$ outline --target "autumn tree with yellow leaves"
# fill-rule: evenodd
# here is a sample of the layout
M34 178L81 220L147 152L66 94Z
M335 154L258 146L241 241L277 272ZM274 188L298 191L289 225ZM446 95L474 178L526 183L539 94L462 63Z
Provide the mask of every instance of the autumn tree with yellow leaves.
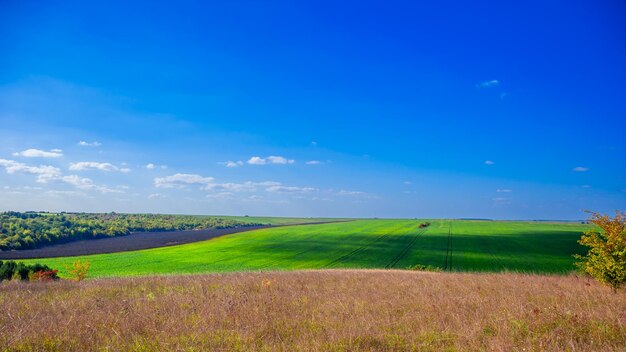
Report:
M626 213L617 211L614 218L597 213L593 213L589 221L598 227L584 233L579 242L583 246L589 247L588 252L585 256L575 255L578 260L577 267L582 271L588 274L600 282L609 286L616 292L626 280Z

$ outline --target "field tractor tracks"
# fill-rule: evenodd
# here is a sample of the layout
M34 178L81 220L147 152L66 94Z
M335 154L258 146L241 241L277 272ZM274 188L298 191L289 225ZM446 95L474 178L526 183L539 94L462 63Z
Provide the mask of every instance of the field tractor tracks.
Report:
M324 267L330 267L338 263L343 261L347 258L364 250L378 242L403 229L401 228L391 231L379 236L373 240L364 245L357 248L333 260L325 265Z
M286 260L292 259L302 255L310 252L314 252L327 246L327 244L321 244L298 252L289 254L285 256L272 261L260 267L260 269L265 269L273 267L274 265L285 261ZM359 234L356 232L351 234L344 237L343 241L348 241ZM306 238L307 240L315 237L320 235L316 233L311 235Z
M399 261L407 255L411 248L412 248L419 238L421 236L426 232L426 228L421 231L417 232L413 239L409 242L405 248L384 267L388 269L389 269L394 267Z

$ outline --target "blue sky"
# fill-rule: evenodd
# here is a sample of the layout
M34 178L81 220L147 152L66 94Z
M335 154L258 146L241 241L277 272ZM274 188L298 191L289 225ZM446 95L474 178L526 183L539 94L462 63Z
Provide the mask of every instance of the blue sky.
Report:
M279 2L179 2L157 5L152 2L57 2L2 1L0 14L0 210L98 211L295 216L409 217L472 217L506 219L582 219L585 209L609 213L626 206L626 5L618 0L597 2L579 1L476 2Z

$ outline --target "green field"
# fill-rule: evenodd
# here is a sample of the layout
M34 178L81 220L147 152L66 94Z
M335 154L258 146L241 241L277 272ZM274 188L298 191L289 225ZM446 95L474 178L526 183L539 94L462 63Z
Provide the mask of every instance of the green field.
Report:
M430 265L452 271L513 271L547 273L566 273L573 270L573 253L582 253L582 249L576 242L589 226L573 223L517 222L454 220L433 220L431 226L423 230L417 227L424 220L357 220L348 222L279 227L234 234L203 242L138 251L76 257L29 260L28 262L41 262L60 269L62 275L64 265L78 258L87 259L92 263L90 276L95 277L261 270L276 270L342 268L374 268L403 269L416 264Z

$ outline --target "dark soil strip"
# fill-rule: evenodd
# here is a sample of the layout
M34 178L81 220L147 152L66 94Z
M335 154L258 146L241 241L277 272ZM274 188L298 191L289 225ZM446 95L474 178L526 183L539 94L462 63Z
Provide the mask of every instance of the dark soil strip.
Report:
M419 237L425 233L426 229L419 231L405 248L389 263L384 267L387 268L393 268L401 259L405 257L417 241Z
M111 253L170 246L202 241L226 235L242 232L265 228L287 226L321 224L330 222L316 222L312 223L307 223L288 225L268 225L239 227L220 229L214 229L179 231L147 232L137 232L130 235L88 240L82 240L70 242L33 249L14 251L0 251L0 260L15 259L29 259L59 257Z

